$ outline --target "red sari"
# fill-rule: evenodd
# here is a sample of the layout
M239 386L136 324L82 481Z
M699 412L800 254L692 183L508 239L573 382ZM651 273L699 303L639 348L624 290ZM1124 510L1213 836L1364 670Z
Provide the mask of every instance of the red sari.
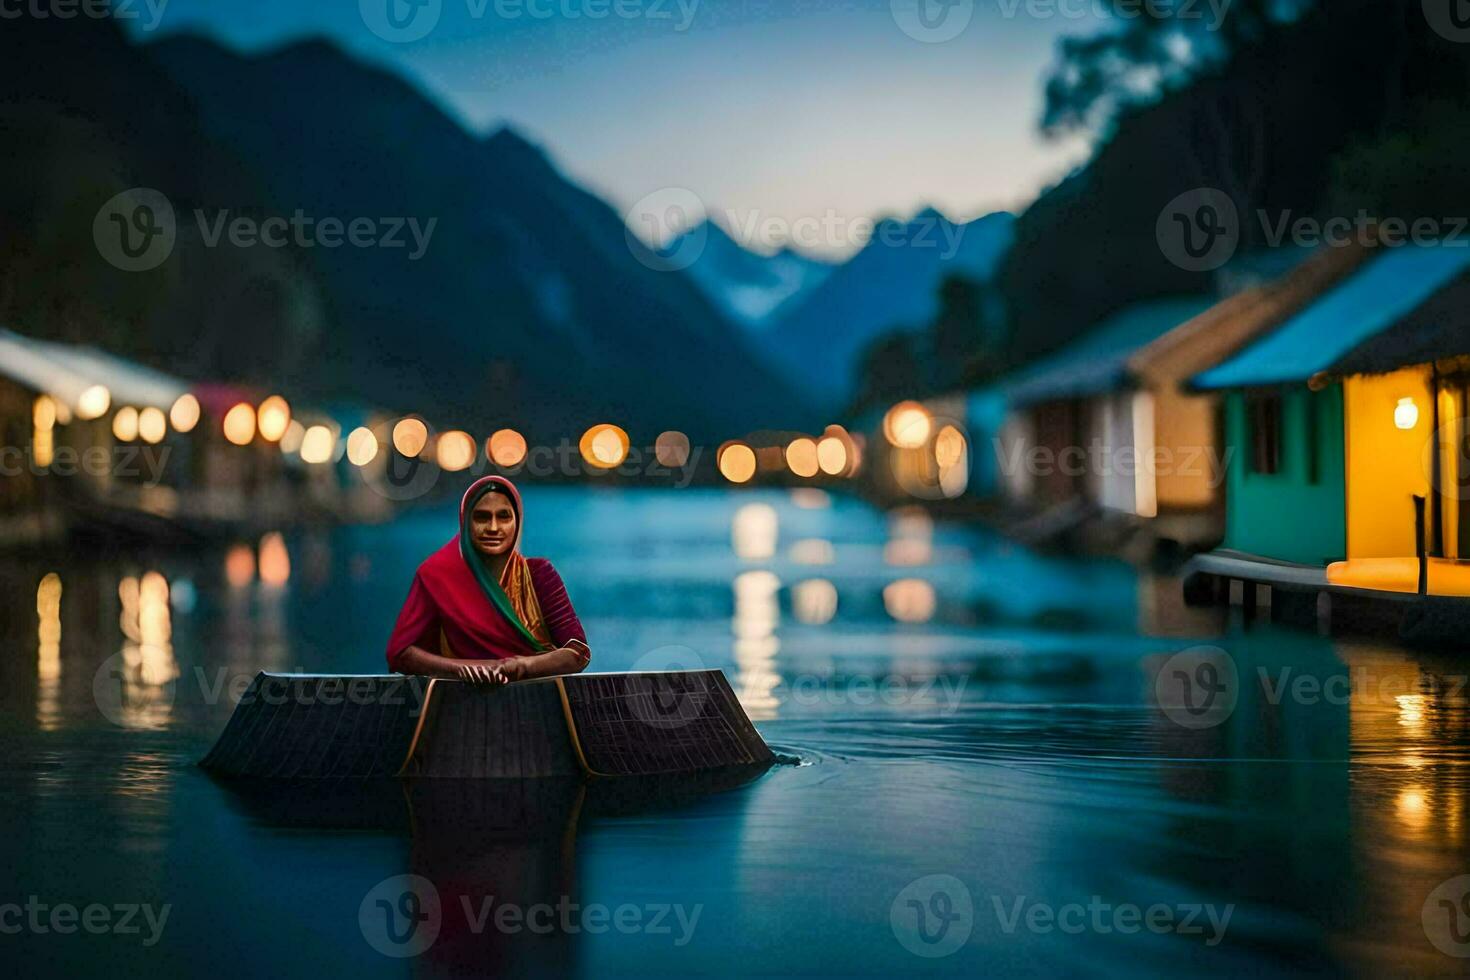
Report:
M539 653L580 640L573 648L586 651L586 637L561 580L548 560L520 556L519 547L523 518L522 499L513 484L501 476L489 476L476 481L466 492L460 506L460 533L420 564L387 646L389 670L398 670L398 659L409 646L460 659L502 659ZM492 491L507 495L516 513L516 533L511 556L499 581L491 580L483 565L476 569L469 563L483 560L469 543L468 517L479 498Z

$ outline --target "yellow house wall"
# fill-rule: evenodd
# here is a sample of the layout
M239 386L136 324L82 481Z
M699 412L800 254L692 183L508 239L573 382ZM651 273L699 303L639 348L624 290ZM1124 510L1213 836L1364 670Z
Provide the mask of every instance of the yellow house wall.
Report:
M1345 416L1347 431L1347 550L1349 559L1415 556L1413 495L1428 495L1430 483L1429 445L1434 431L1431 376L1427 366L1403 369L1386 375L1348 377L1344 382ZM1393 418L1400 398L1412 397L1418 409L1418 423L1410 430L1398 429Z
M1216 399L1212 396L1186 396L1172 386L1162 386L1155 391L1155 442L1162 454L1157 475L1157 497L1160 508L1200 508L1209 506L1215 498L1216 488L1224 476L1213 472L1212 461L1219 457L1215 421Z

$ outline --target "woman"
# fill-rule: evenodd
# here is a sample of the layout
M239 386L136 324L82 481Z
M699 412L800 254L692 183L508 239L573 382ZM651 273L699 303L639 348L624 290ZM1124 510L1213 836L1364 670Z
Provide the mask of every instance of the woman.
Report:
M504 477L488 476L474 482L460 504L459 534L421 563L389 641L387 655L390 670L490 685L584 670L591 656L586 637L557 572L545 558L525 558L518 552L524 514L518 490Z

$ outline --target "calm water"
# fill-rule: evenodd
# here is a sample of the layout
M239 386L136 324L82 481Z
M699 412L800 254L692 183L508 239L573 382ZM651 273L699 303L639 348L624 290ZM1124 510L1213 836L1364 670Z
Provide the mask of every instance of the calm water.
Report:
M0 862L7 868L0 903L88 906L147 904L161 930L137 913L130 932L56 934L47 918L0 938L0 950L27 973L268 970L278 976L557 972L585 974L1129 974L1464 973L1470 952L1466 807L1470 725L1462 661L1236 623L1179 607L1176 583L1142 578L1124 565L1039 558L981 532L812 494L530 489L526 550L555 560L587 625L599 670L678 660L722 667L771 745L801 759L737 788L702 787L653 801L560 785L492 786L336 800L243 797L194 768L230 713L229 687L260 669L380 672L383 641L418 560L453 533L452 509L415 513L390 526L343 529L194 556L83 554L0 565L6 655L0 659ZM444 904L439 938L415 960L380 955L358 917L379 882L407 873L431 880ZM493 917L504 904L562 907L548 935ZM0 929L33 913L0 911Z

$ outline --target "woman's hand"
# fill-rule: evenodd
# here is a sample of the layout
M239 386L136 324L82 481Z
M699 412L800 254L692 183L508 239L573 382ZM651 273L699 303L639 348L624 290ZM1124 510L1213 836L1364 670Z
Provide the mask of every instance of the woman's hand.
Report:
M496 687L505 685L510 680L500 666L483 663L462 663L456 665L457 680L480 686Z

